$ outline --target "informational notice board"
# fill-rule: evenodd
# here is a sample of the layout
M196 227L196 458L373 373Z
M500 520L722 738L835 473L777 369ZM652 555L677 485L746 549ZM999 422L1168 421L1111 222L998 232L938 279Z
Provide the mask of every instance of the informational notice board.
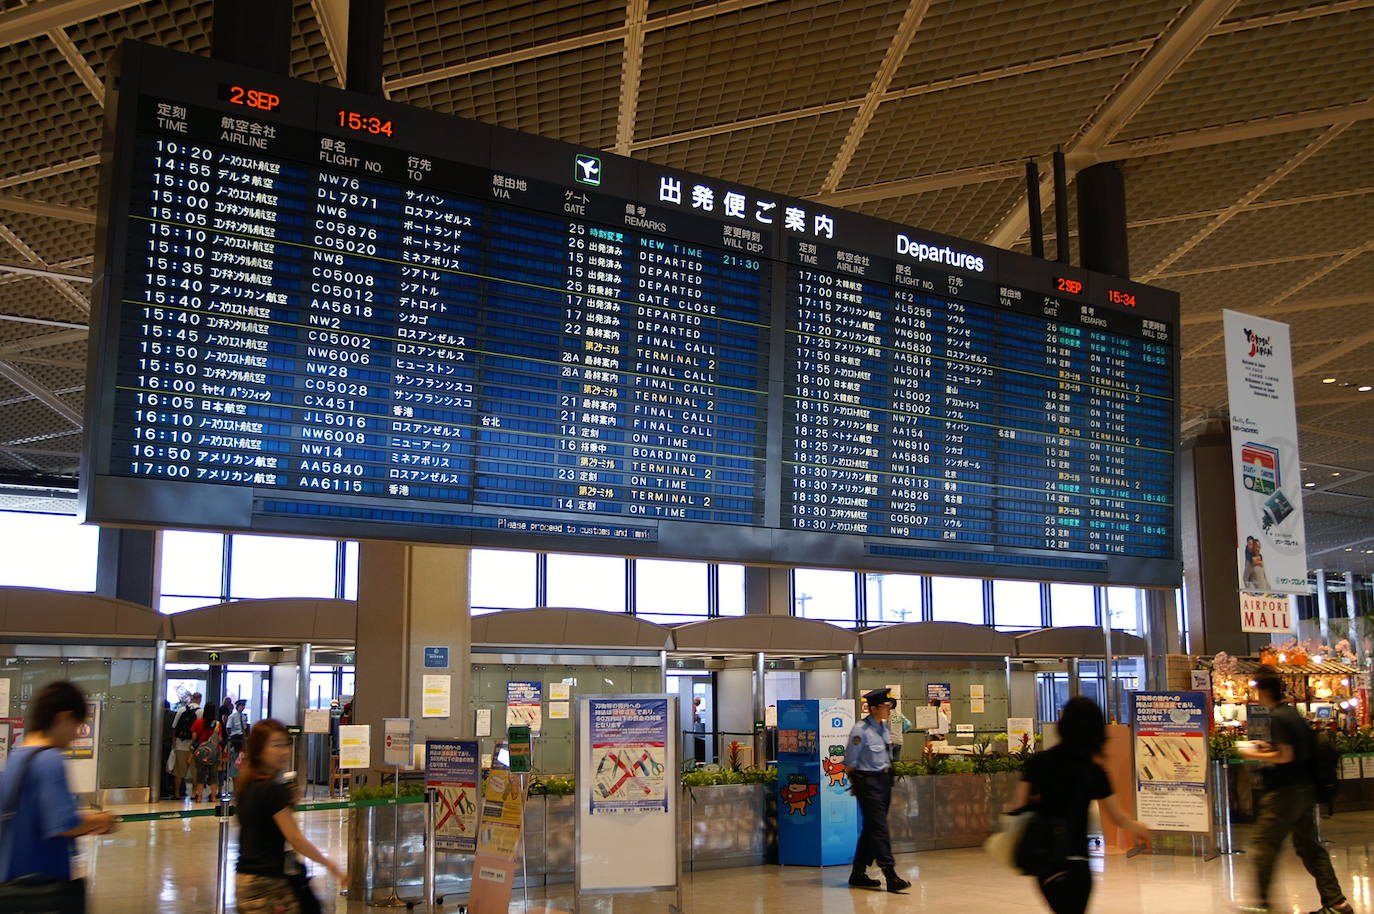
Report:
M676 738L677 697L665 695L580 697L577 701L576 892L609 892L676 888L679 883L679 752Z
M1211 829L1207 791L1208 753L1207 733L1210 710L1207 694L1202 692L1135 692L1132 697L1132 719L1135 740L1136 813L1139 820L1155 830L1186 832L1207 832Z
M435 846L438 851L472 854L476 852L479 804L479 743L475 740L441 740L426 740L425 768L427 786L436 788Z

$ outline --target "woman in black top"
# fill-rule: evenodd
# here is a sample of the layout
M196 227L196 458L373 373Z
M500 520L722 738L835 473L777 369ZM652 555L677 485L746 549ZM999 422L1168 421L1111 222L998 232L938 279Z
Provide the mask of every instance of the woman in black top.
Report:
M255 723L248 735L244 752L245 762L236 785L237 816L240 824L239 857L236 869L236 889L237 909L241 914L297 914L298 909L293 890L287 879L287 843L298 854L323 865L342 883L347 880L344 869L328 858L303 835L294 817L292 788L283 783L279 776L291 761L291 742L285 727L276 720L268 719Z
M1039 887L1054 914L1084 914L1093 884L1087 856L1088 806L1094 799L1118 827L1136 834L1148 849L1151 843L1148 827L1126 815L1114 798L1105 770L1095 761L1106 742L1105 720L1099 707L1090 698L1074 697L1064 707L1057 727L1061 743L1052 749L1034 754L1027 764L1011 806L1016 809L1033 803L1042 814L1064 819L1064 858L1036 876Z

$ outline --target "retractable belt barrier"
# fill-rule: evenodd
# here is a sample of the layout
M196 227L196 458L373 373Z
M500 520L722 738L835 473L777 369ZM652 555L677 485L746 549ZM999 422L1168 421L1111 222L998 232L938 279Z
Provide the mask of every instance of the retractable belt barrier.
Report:
M216 873L215 912L221 914L225 911L227 888L226 872L229 852L229 824L235 812L231 796L225 793L214 808L165 810L143 813L134 813L118 816L122 824L203 818L217 818L219 832L217 844L218 864ZM309 812L406 805L431 802L428 795L303 803L294 807L295 812ZM431 816L427 822L426 845L432 845ZM427 874L427 896L432 897L432 868Z

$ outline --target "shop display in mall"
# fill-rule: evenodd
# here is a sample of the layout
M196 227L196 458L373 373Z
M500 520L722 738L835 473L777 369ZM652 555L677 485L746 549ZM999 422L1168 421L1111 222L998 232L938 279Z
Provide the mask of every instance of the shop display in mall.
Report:
M126 44L108 131L82 497L87 521L872 568L1170 585L1178 578L1175 469L1178 303L1174 293L719 180L201 58Z

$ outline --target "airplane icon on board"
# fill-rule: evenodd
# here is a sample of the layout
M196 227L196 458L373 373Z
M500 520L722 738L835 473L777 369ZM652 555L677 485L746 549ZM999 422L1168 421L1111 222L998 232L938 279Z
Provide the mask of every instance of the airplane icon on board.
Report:
M596 186L601 184L601 161L598 157L586 155L578 155L575 160L577 171L574 178L580 183Z

